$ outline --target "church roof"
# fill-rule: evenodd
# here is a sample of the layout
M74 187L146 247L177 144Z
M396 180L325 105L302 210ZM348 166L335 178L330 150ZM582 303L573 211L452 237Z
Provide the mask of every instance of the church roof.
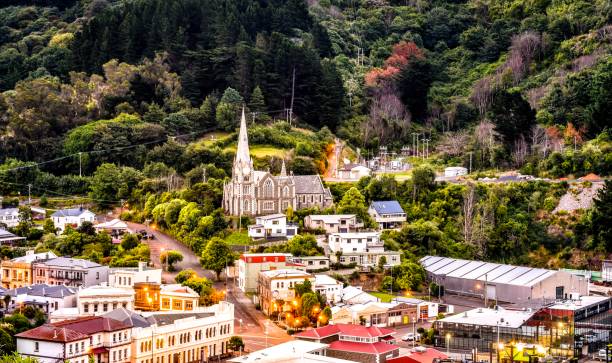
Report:
M295 190L296 194L325 194L325 189L319 175L294 175L293 178L294 178Z
M243 162L250 163L249 147L248 140L245 111L243 106L242 112L238 140L235 163L237 164Z

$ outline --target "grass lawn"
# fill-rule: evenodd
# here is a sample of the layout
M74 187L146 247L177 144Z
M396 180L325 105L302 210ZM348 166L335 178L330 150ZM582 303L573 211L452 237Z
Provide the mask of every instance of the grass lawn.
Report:
M229 235L228 236L225 240L229 245L248 246L254 243L252 242L251 238L248 235L246 231L243 232L234 232Z
M207 146L212 144L217 141L221 140L231 135L229 132L216 131L209 133L205 134L201 137L199 141L204 145Z
M290 150L282 149L277 147L266 145L253 145L249 147L251 156L259 158L263 158L269 156L273 156L281 158L286 157ZM236 145L234 144L225 148L225 151L236 151Z
M381 301L382 302L391 302L391 301L394 296L388 293L382 292L368 292L372 295L378 297Z

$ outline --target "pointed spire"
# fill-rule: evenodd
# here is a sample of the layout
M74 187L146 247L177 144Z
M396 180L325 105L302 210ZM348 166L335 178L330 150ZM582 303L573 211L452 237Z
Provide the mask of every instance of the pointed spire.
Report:
M286 177L287 175L285 163L285 161L286 160L282 159L282 163L280 175L282 177Z
M238 143L235 162L237 164L243 162L250 163L250 159L249 150L247 130L245 112L244 106L243 106L241 119L240 128L238 139Z

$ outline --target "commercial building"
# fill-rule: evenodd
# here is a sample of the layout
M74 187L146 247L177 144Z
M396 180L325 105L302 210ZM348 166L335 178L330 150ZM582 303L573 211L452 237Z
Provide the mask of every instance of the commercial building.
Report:
M369 207L368 212L373 219L377 222L380 228L385 229L391 229L399 227L402 224L407 221L407 216L398 201L394 200L390 201L373 201Z
M326 301L331 304L335 304L340 302L342 298L343 283L327 275L321 274L316 274L315 277L315 282L313 288L314 292L319 292L321 295L326 297Z
M381 300L375 296L363 291L361 286L350 286L350 285L343 288L341 301L346 304L352 305L353 304L364 304L370 302L378 302Z
M79 316L90 315L102 315L108 312L116 309L120 307L127 309L134 309L134 290L131 288L126 288L112 287L105 285L92 286L78 291L77 296L77 305Z
M612 314L611 309L612 299L608 297L585 296L575 300L564 300L548 304L539 308L514 310L498 307L494 309L479 308L434 321L434 345L441 347L450 346L451 349L471 349L476 347L482 352L486 351L506 356L520 344L532 345L537 348L532 354L546 354L558 357L582 356L602 349L610 341L612 328Z
M33 306L42 309L46 314L50 314L56 311L66 308L72 308L76 306L76 297L77 289L68 287L61 285L52 286L44 284L37 284L17 288L4 292L3 295L11 296L11 304L7 309L12 312L14 309L25 306Z
M145 311L194 311L199 305L199 294L189 287L178 284L170 284L166 285L155 283L140 282L133 285L135 298L134 305L135 309Z
M256 224L248 226L248 236L255 239L280 238L285 238L290 239L297 235L298 229L298 225L294 223L288 223L285 214L272 214L263 216L256 217Z
M335 233L341 233L356 232L359 228L363 228L363 222L358 221L356 214L335 214L333 215L309 215L304 218L304 227L308 229L315 230L320 229L324 230L326 234Z
M296 284L300 284L307 280L314 286L315 282L314 276L306 272L294 269L279 269L279 270L260 271L258 285L258 292L261 309L266 315L276 314L293 310L292 303L295 297L295 293L294 288Z
M85 222L89 222L94 223L95 217L95 213L81 207L79 208L64 209L54 212L51 216L52 220L55 226L59 231L61 233L69 226L73 228L77 228Z
M290 260L293 266L291 267L298 269L302 269L302 267L296 265L303 265L303 269L307 272L311 273L324 271L329 270L330 266L330 262L329 257L323 256L303 256L299 257L292 257Z
M251 362L264 363L355 363L358 362L329 357L326 357L328 344L314 342L303 340L294 340L283 343L248 354L233 358L228 360L228 362L237 363L247 363Z
M32 262L39 261L43 261L58 257L51 251L40 253L36 253L32 250L27 250L25 256L18 257L10 260L4 260L0 263L2 288L12 289L20 287L29 286L33 284L32 271Z
M241 255L237 262L238 270L238 287L244 292L257 292L259 273L263 271L288 268L305 269L292 262L292 255L287 253L246 253Z
M403 303L415 306L417 310L417 319L420 321L425 321L430 319L435 318L440 314L452 314L454 311L454 305L442 304L436 302L423 300L414 298L406 297L394 297L392 300L393 303Z
M500 264L432 256L426 256L419 261L425 269L430 280L443 287L446 293L466 295L485 299L520 304L529 304L532 300L552 301L556 299L566 299L573 294L588 295L588 282L586 278L563 271Z
M148 267L146 262L139 262L137 267L127 267L109 268L109 286L125 288L133 288L135 284L140 282L161 284L162 280L162 270L158 268L154 268Z
M97 285L108 282L108 266L103 266L97 263L82 259L62 257L58 257L49 260L32 262L33 281L37 284L62 285L77 287L87 287Z
M55 363L60 362L83 363L89 362L89 357L92 357L95 363L130 363L131 351L131 327L119 321L103 317L86 317L52 324L47 324L16 335L17 341L17 352L23 356L35 358L42 363Z
M384 244L380 239L380 232L355 232L353 233L333 233L328 235L328 242L330 250L330 261L343 264L354 264L359 267L367 269L375 267L379 265L380 261L384 256L384 267L392 267L400 264L400 252L394 251L385 251Z
M215 305L207 307L201 307L193 311L185 312L149 312L137 313L124 309L118 309L107 314L104 316L119 321L132 327L131 358L130 363L180 363L217 361L224 358L228 355L228 344L230 337L234 335L234 308L232 304L225 302L221 302Z
M384 363L388 360L399 356L399 347L394 344L395 342L393 335L395 331L391 329L372 326L366 326L355 324L334 324L319 328L307 330L299 333L295 335L295 339L327 344L327 356L364 363Z

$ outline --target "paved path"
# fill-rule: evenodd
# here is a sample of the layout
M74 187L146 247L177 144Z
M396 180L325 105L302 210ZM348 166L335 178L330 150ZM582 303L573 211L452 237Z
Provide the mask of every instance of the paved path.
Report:
M130 229L135 232L142 230L146 230L148 234L152 234L156 237L151 240L145 240L151 251L151 260L155 266L161 267L160 256L162 250L177 250L183 255L183 261L175 265L176 271L172 272L163 271L163 278L166 283L174 283L174 278L179 271L186 269L193 269L200 276L204 276L212 280L216 289L227 291L226 300L234 304L234 331L236 335L242 336L245 343L245 351L253 351L265 348L267 342L268 346L281 343L292 339L284 330L269 322L263 314L256 309L252 301L240 290L236 287L233 279L226 279L223 274L220 281L215 281L216 276L212 271L203 269L199 262L199 257L185 245L163 232L149 228L142 224L127 222Z

